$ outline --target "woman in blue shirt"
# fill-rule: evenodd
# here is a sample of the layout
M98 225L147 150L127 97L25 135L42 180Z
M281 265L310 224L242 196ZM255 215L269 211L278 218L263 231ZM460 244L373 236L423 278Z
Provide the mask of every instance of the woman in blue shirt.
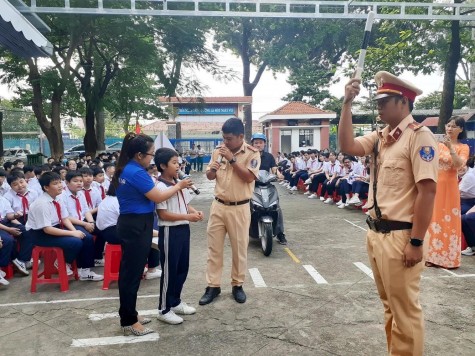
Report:
M124 139L115 174L111 183L115 186L120 208L120 214L117 225L117 232L122 246L122 256L119 274L119 283L120 305L119 314L124 335L133 334L137 336L146 335L154 331L142 326L152 321L138 316L136 309L137 294L143 272L152 243L152 235L155 204L168 199L182 189L189 187L193 184L190 180L183 180L176 184L173 188L166 191L158 191L146 169L150 164L155 152L154 141L148 135L129 133Z

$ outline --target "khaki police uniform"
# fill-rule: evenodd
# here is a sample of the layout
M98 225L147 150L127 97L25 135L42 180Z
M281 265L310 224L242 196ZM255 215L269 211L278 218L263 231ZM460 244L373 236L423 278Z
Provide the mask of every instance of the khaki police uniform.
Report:
M373 182L377 173L377 203L383 219L397 222L412 223L414 218L414 207L417 194L416 183L428 179L436 182L438 173L438 158L436 141L429 129L416 123L411 114L401 121L399 125L390 132L389 125L379 132L375 132L355 139L363 146L366 155L372 154L372 159L374 163L374 147L378 141L377 169L375 173L374 164L371 166L371 179L369 191L368 205L373 207ZM424 326L423 315L419 299L419 289L423 262L409 268L404 266L402 257L404 249L412 236L410 229L396 230L385 233L368 230L367 237L367 249L377 288L385 310L385 328L389 355L423 355L424 343ZM370 210L370 215L373 219L377 218L374 208Z
M246 183L234 172L233 165L223 158L220 168L216 173L215 198L211 206L207 229L208 245L208 254L206 278L209 287L220 287L223 264L224 242L227 233L230 239L232 254L232 263L231 282L232 286L242 286L247 269L247 251L249 239L250 211L249 201L253 193L255 182ZM260 155L257 149L244 142L240 149L235 155L236 162L244 166L257 177L260 164ZM211 163L217 161L219 153L215 150L211 158ZM207 171L211 170L209 165Z

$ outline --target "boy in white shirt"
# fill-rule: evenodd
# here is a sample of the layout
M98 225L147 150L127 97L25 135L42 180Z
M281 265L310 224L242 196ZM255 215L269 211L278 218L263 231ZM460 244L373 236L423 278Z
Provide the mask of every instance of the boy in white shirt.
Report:
M28 186L30 190L34 190L38 195L38 196L43 194L43 191L40 184L38 179L43 173L51 170L48 165L44 165L42 166L38 166L34 168L34 177L31 177L28 181Z
M111 163L105 163L103 169L105 174L104 175L105 181L104 179L103 185L106 191L108 190L114 174L115 172L115 165Z
M160 294L158 319L169 324L179 324L183 322L183 318L175 314L189 315L195 313L196 309L187 305L180 298L182 289L187 277L189 266L190 240L190 234L189 221L195 222L203 220L203 212L197 211L189 205L191 198L188 190L183 190L164 202L157 204L157 211L159 218L159 239L160 261L163 273L160 283ZM156 165L161 174L156 188L163 191L176 184L178 173L180 169L177 152L168 148L161 148L156 151L154 159Z
M10 190L10 186L8 185L6 177L7 177L7 174L5 170L4 169L0 169L0 196L4 196L6 192L7 192Z
M103 184L105 179L104 175L104 171L99 167L97 166L92 169L93 171L93 181L91 185L92 186L96 188L100 191L101 197L103 199L105 199L106 195L106 190Z

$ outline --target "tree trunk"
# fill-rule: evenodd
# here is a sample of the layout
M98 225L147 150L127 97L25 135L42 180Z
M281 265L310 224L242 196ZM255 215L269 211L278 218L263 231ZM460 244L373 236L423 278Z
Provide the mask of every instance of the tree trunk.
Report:
M0 163L3 163L3 149L4 151L3 142L3 113L4 112L0 111Z
M451 21L451 39L449 44L449 48L444 70L444 78L442 95L438 126L438 133L445 133L445 125L451 117L453 110L454 96L456 76L456 73L461 56L460 27L460 21ZM460 3L460 0L456 0L455 3Z
M103 109L98 109L100 110L96 110L95 116L96 122L96 133L97 149L100 150L105 150L105 117L106 117L105 113Z
M475 109L475 63L470 63L470 109Z
M86 154L90 155L95 158L97 151L97 142L96 138L95 119L95 105L92 104L91 101L86 101L86 133L84 138L84 142Z

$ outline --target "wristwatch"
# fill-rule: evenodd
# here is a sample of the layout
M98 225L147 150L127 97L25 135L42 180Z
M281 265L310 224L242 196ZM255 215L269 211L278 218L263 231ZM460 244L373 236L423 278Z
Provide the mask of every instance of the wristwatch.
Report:
M419 247L423 245L424 240L417 238L411 238L410 241L410 243L412 246Z
M229 161L230 164L232 164L236 162L236 158L233 156L234 157L230 160Z

